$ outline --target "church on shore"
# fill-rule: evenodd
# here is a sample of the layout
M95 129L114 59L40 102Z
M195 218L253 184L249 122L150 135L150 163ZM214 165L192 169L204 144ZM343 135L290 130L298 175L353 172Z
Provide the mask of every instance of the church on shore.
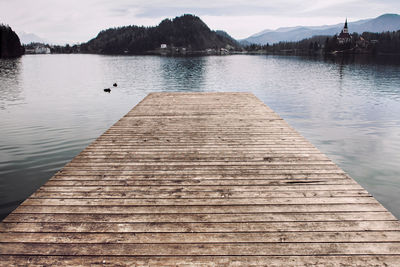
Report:
M337 38L339 44L346 44L351 42L351 38L352 38L348 31L348 28L347 17L344 26L344 27L340 33Z

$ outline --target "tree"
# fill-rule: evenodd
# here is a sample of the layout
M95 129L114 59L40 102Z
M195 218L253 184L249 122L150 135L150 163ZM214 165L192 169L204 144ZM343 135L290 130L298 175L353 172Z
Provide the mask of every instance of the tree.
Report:
M21 45L20 40L18 36L11 28L11 27L4 25L0 25L0 58L11 58L20 57L24 52L23 48Z

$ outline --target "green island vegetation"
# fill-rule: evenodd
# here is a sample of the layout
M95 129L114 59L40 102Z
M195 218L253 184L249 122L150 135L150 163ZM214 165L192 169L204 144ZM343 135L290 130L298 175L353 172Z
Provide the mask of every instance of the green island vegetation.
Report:
M23 55L24 51L23 47L21 45L20 40L17 34L12 30L10 26L6 25L0 24L0 58L14 58L19 57Z
M198 17L191 15L183 15L172 20L168 19L163 20L158 26L150 27L129 26L109 29L100 32L97 37L80 46L80 53L117 54L173 54L178 53L182 54L207 53L218 53L222 51L239 49L240 45L231 37L227 33L220 31L213 31Z

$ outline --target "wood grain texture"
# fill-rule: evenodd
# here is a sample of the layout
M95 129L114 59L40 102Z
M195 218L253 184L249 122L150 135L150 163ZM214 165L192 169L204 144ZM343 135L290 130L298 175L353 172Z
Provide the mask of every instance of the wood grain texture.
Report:
M323 266L398 266L400 259L400 222L349 176L251 93L152 93L84 150L0 223L0 266Z

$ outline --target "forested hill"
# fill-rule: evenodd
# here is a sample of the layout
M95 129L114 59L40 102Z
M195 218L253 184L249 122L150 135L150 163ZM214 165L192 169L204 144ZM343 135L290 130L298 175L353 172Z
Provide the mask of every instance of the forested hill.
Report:
M108 54L142 54L149 51L153 51L160 48L161 44L166 44L168 48L174 47L177 48L184 48L188 51L200 51L208 49L217 49L229 47L232 48L238 48L238 43L228 35L220 34L212 30L198 17L191 15L183 15L172 20L168 19L163 20L158 26L154 27L127 26L118 28L113 28L102 31L93 39L88 42L81 45L81 52Z
M22 55L24 51L21 45L20 40L18 36L11 28L11 27L0 24L0 58L13 58L18 57Z

